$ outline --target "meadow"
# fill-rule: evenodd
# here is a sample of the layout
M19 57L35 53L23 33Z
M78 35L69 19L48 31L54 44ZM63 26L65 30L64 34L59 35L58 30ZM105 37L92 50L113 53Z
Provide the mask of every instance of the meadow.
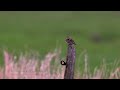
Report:
M106 61L107 65L111 67L110 65L116 60L118 60L119 62L120 56L120 12L110 12L106 11L102 12L98 11L50 11L20 11L1 11L0 14L0 63L2 66L3 62L3 50L6 49L10 52L15 53L13 54L19 55L21 52L26 53L24 52L38 51L40 55L39 58L42 59L47 53L52 51L56 49L57 48L61 48L61 58L62 58L66 57L67 43L66 45L65 39L68 35L72 37L75 41L77 45L76 46L76 69L80 70L83 66L84 59L84 55L80 54L86 50L88 57L89 62L92 71L96 66L100 67L99 66L103 59ZM100 41L96 42L93 38L100 38Z

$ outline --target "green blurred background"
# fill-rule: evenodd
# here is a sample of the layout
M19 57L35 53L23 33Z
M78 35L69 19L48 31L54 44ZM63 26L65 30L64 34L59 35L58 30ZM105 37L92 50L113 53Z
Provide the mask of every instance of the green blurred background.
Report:
M41 56L41 58L45 56L48 52L60 47L61 47L62 51L62 56L60 57L65 57L66 52L67 48L65 41L66 36L69 35L74 39L77 45L76 46L76 54L77 52L76 60L76 64L79 69L81 65L83 64L78 62L83 62L84 57L82 55L80 58L80 54L85 50L87 50L88 55L89 63L92 67L99 65L103 58L109 63L111 63L115 60L120 58L120 12L110 11L112 12L104 11L30 11L1 11L0 14L0 64L4 63L3 62L3 49L8 48L9 52L13 52L17 53L24 52L28 50L34 50L39 52Z

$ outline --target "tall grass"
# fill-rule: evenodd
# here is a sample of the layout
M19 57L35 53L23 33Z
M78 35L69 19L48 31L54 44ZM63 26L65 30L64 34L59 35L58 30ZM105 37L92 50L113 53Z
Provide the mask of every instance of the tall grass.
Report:
M4 64L3 68L1 65L0 70L0 79L63 79L64 77L65 66L62 66L60 63L61 58L60 56L61 52L60 50L56 50L53 52L49 52L45 57L43 60L38 60L40 59L36 56L32 56L31 58L28 54L22 55L24 54L19 55L19 57L15 57L17 56L11 54L7 51L6 50L3 52L4 58ZM77 79L119 79L120 77L119 73L120 71L120 67L115 67L114 63L113 66L114 68L112 69L108 72L107 64L104 60L102 63L100 67L101 68L96 68L94 69L94 73L91 73L89 69L88 56L86 52L84 55L84 69L82 73L80 70L76 70L74 78ZM54 60L54 63L50 63L53 62Z

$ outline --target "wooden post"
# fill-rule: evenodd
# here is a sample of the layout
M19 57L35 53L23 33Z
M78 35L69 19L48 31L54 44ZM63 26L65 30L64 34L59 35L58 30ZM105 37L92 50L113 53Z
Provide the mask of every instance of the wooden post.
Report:
M64 61L61 61L62 66L63 65L66 65L64 76L64 79L74 79L74 72L75 58L75 50L74 45L76 45L74 41L69 37L66 39L67 45L68 43L68 48L66 60L66 64Z

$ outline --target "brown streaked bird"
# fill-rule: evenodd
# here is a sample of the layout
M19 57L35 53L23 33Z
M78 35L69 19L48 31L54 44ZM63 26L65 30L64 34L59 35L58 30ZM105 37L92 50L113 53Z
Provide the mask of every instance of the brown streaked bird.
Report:
M67 36L66 42L70 45L74 45L72 44L76 45L76 44L72 38L68 37Z

